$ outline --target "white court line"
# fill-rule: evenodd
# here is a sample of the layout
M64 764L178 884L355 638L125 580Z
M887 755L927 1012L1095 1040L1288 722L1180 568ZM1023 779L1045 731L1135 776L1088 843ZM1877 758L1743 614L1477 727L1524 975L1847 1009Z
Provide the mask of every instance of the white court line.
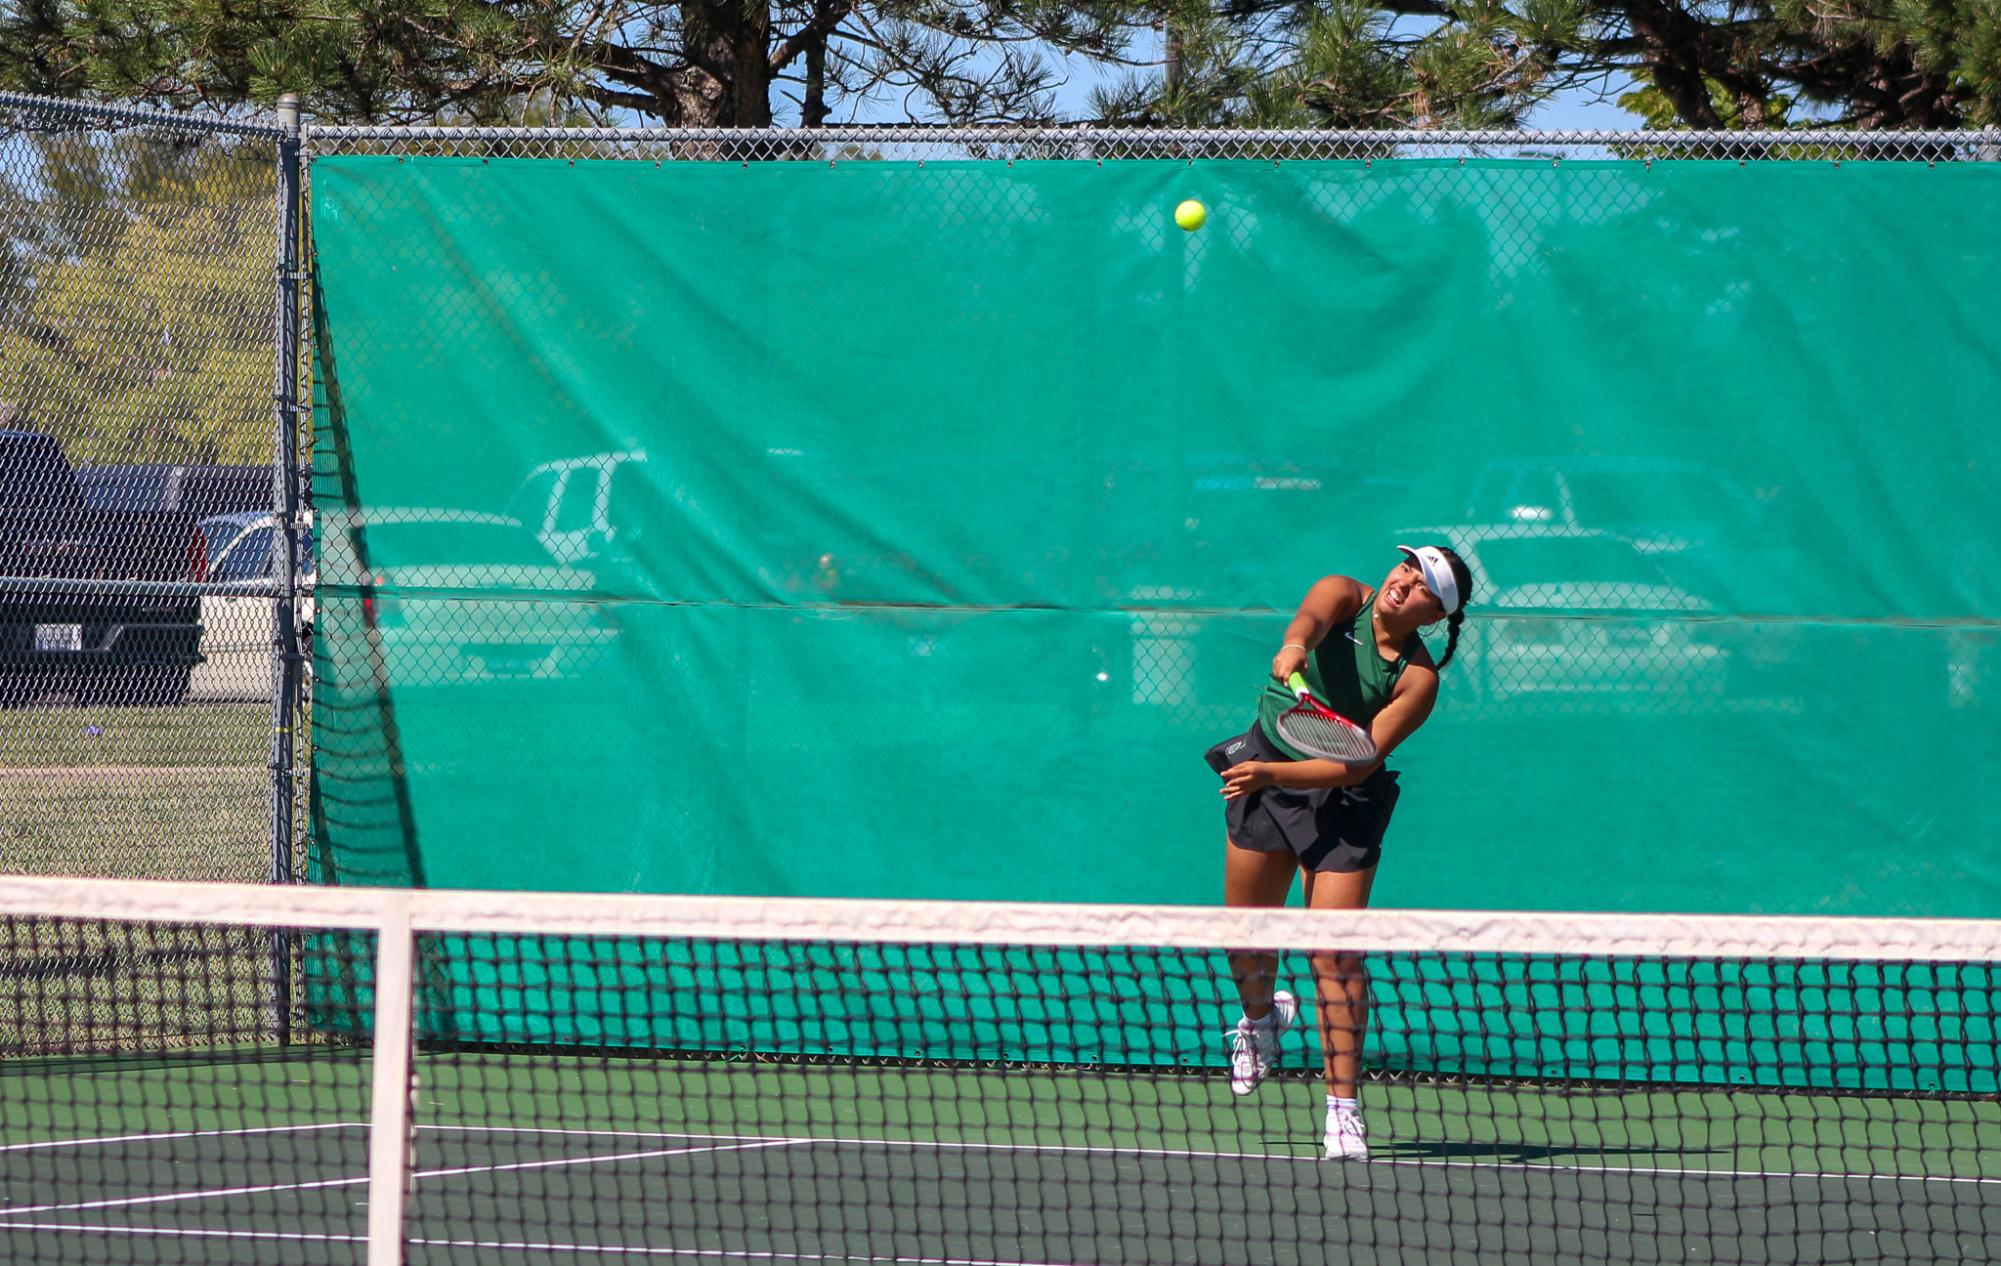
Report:
M760 1149L815 1142L811 1139L780 1138L739 1141L725 1146L661 1149L610 1155L440 1169L412 1171L415 1179L589 1165L616 1161L646 1159L671 1156Z
M431 1124L420 1128L431 1131L651 1137L697 1140L943 1150L1058 1153L1128 1157L1266 1161L1306 1164L1326 1164L1322 1155L1180 1149L800 1136L758 1136L665 1132L570 1130L550 1128ZM1409 1167L1517 1170L1528 1172L1734 1178L1917 1182L2001 1185L2001 1176L1948 1176L1785 1170L1776 1171L1629 1165L1566 1165L1523 1162L1438 1159L1376 1155L1368 1164ZM711 1148L692 1151L734 1150Z
M453 1124L421 1124L419 1132L489 1133L584 1138L635 1138L683 1140L725 1144L730 1146L657 1150L614 1155L412 1172L412 1178L449 1176L733 1150L782 1145L822 1145L945 1150L1066 1153L1070 1154L1228 1160L1257 1160L1316 1165L1324 1158L1316 1154L1285 1154L1207 1150L776 1135ZM1632 1165L1564 1165L1544 1163L1391 1157L1378 1154L1371 1164L1444 1168L1505 1169L1534 1172L1734 1178L1912 1182L1984 1185L2001 1184L2001 1176L1953 1176L1786 1170L1751 1170ZM0 1145L0 1152L184 1139L368 1128L366 1122L323 1123L201 1131L165 1132ZM229 1189L213 1193L225 1195L303 1189L360 1182L365 1178ZM96 1206L76 1204L0 1208L0 1216ZM184 1195L134 1198L132 1202L202 1197L207 1192Z
M49 1212L133 1207L244 1195L255 1195L367 1185L369 1178L365 1175L357 1177L201 1190L87 1201L0 1208L0 1217ZM617 1161L770 1147L815 1141L806 1139L781 1139L740 1142L729 1146L665 1149L595 1157L583 1157L448 1169L412 1171L413 1179L532 1169L582 1166Z
M0 1218L35 1213L138 1206L234 1196L367 1185L368 1177L362 1176L297 1183L258 1185L89 1201L22 1206L0 1209Z
M1322 1156L1167 1149L842 1138L835 1137L669 1134L656 1135L723 1145L660 1149L600 1156L413 1171L412 1180L536 1169L577 1167L611 1162L780 1147L833 1145L891 1149L1019 1153L1023 1152L1158 1158L1258 1161L1324 1165ZM1507 1171L1736 1180L1743 1179L2001 1185L2001 1177L1747 1170L1627 1165L1559 1165L1516 1162L1392 1157L1380 1154L1369 1161L1370 1166ZM258 1185L77 1202L0 1208L0 1217L50 1212L143 1206L196 1200L366 1185L366 1176L297 1183ZM426 1130L571 1134L588 1138L598 1132L530 1129L510 1132L507 1127L425 1126Z
M423 1246L530 1250L550 1252L605 1253L651 1256L806 1262L833 1260L893 1264L897 1266L1090 1266L1086 1263L1069 1260L1059 1263L994 1259L838 1254L805 1254L774 1251L671 1248L613 1245L576 1245L530 1241L482 1241L427 1238L412 1238L406 1242Z
M741 1261L823 1262L832 1260L879 1263L889 1266L1089 1266L1072 1260L1061 1263L996 1259L835 1254L805 1254L774 1251L674 1248L604 1244L572 1244L524 1240L485 1240L408 1237L403 1242L410 1245L477 1249L719 1259ZM84 1224L23 1222L0 1222L0 1230L30 1230L97 1233L134 1236L362 1243L364 1236L349 1235L166 1228L107 1227Z
M803 1136L447 1124L422 1124L421 1132L491 1133L584 1138L655 1138L720 1143L728 1146L646 1151L603 1156L412 1172L413 1179L540 1168L787 1145L820 1145L970 1151L991 1151L1280 1162L1317 1165L1324 1159L1317 1154L1283 1154L1208 1150ZM2001 1176L1953 1176L1786 1170L1753 1170L1631 1165L1564 1165L1544 1163L1392 1157L1377 1155L1371 1164L1562 1173L1837 1181L1912 1182L2001 1186ZM314 1125L125 1136L0 1147L0 1151L29 1148L328 1129L366 1128L366 1123L343 1122ZM231 1189L217 1194L238 1194L301 1189L363 1180ZM0 1216L91 1205L49 1205L0 1210ZM199 1198L202 1192L185 1197L144 1197L136 1201Z
M362 1243L367 1239L364 1235L211 1229L133 1227L52 1222L14 1221L0 1221L0 1230L27 1230L94 1233L110 1235L290 1241L323 1243L327 1242Z
M767 1137L627 1131L592 1131L474 1126L426 1126L430 1130L582 1136L605 1135L675 1138L722 1143L726 1145L662 1149L594 1157L416 1171L413 1178L451 1177L479 1173L594 1164L626 1160L804 1145L866 1146L886 1149L1033 1152L1118 1156L1261 1160L1326 1165L1320 1157L1164 1149L1128 1149L1055 1145L1027 1145L804 1137ZM365 1178L225 1189L148 1197L0 1210L0 1229L57 1231L109 1235L360 1243L365 1237L354 1235L106 1226L12 1220L16 1215L70 1209L121 1207L242 1194L360 1185ZM1678 1167L1606 1166L1564 1166L1472 1160L1446 1161L1376 1156L1367 1166L1702 1178L2001 1184L2001 1178L1698 1169ZM764 1251L557 1243L540 1241L415 1238L405 1241L416 1245L498 1251L528 1251L748 1261L824 1262L834 1257ZM972 1258L834 1255L841 1260L881 1263L885 1266L1058 1266L1053 1263Z
M77 1139L56 1140L0 1145L0 1153L44 1149L67 1148L106 1144L140 1143L195 1138L214 1138L280 1133L367 1128L365 1122L331 1122L280 1126L252 1127L218 1130L199 1130L147 1133Z

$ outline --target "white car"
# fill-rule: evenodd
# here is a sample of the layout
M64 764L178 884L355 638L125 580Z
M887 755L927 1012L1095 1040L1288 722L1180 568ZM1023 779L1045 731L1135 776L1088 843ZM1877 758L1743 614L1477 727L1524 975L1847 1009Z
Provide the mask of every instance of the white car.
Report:
M507 504L507 513L528 528L555 561L574 565L594 555L612 535L615 525L611 507L615 474L627 463L646 463L644 450L627 450L602 453L544 463L533 468Z
M1561 529L1474 541L1462 537L1454 544L1476 576L1475 619L1469 620L1463 650L1476 669L1484 697L1494 703L1560 699L1568 710L1591 698L1614 710L1671 711L1686 705L1712 706L1727 694L1732 656L1731 627L1717 619L1713 603L1669 581L1652 558L1629 541L1608 534Z
M1771 508L1722 471L1694 462L1658 457L1572 457L1494 461L1478 473L1465 512L1464 522L1532 531L1608 533L1626 540L1642 554L1670 554L1727 541L1738 543L1758 540Z
M270 699L272 685L275 575L274 570L275 517L268 512L249 512L213 516L198 523L208 548L208 583L219 588L201 597L201 652L205 660L191 671L189 696L198 700L256 702ZM303 627L311 626L314 552L310 533L304 533L297 549L298 579L295 588L295 621Z
M389 685L416 686L577 677L596 664L619 631L606 605L592 600L593 575L553 560L523 524L507 516L439 508L371 508L358 512L321 512L316 652L324 670L349 687L379 673Z

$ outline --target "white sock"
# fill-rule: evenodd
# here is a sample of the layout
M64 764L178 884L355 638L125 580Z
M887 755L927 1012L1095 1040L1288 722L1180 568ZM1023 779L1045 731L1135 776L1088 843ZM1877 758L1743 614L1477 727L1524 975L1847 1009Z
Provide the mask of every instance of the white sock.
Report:
M1330 1114L1338 1112L1352 1114L1359 1112L1359 1102L1357 1098L1344 1098L1329 1094L1326 1097L1326 1106Z

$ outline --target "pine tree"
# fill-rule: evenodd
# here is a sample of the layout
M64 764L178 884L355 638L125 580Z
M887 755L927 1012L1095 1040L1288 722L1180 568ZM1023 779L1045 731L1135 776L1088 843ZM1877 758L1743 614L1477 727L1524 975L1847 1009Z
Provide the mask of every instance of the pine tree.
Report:
M328 121L595 122L745 126L843 121L865 103L921 123L1052 123L1066 62L1097 61L1112 80L1092 104L1093 121L1139 125L1364 127L1516 125L1556 93L1613 95L1650 126L1780 128L1814 122L1868 128L1950 128L2001 123L2001 0L1082 0L254 0L0 0L0 88L221 112L300 91L312 116Z

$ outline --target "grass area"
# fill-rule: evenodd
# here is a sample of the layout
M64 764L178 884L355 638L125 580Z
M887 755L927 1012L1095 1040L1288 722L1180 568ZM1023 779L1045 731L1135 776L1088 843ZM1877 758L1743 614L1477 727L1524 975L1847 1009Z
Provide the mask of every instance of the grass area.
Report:
M268 874L269 708L260 704L192 704L173 708L37 707L0 710L0 873L260 882Z
M0 769L0 873L249 882L262 882L269 873L269 779L263 767L175 770L140 766L108 769Z
M79 1075L104 1057L153 1056L212 1051L225 1043L261 1043L273 1029L273 934L256 927L69 921L10 921L6 927L6 987L0 990L0 1052L12 1058L0 1066L13 1073L41 1065L62 1076Z
M176 707L46 706L0 709L0 769L103 767L204 767L253 765L261 769L268 759L270 724L268 704L193 704Z

